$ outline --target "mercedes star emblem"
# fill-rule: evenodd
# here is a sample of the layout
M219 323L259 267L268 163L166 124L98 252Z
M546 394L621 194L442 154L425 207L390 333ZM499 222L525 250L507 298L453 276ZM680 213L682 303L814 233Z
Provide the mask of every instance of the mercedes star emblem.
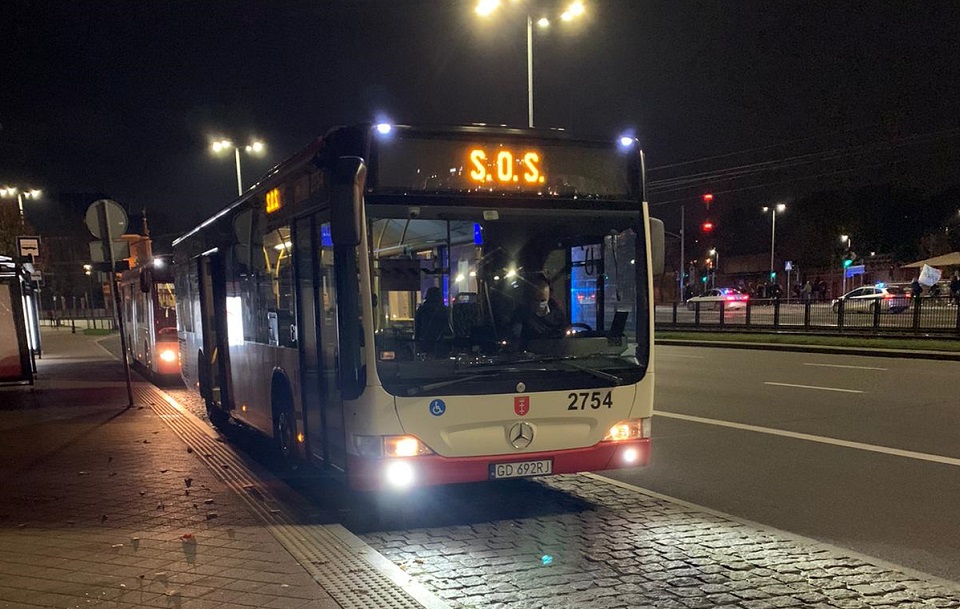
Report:
M530 447L534 437L534 431L532 426L526 422L520 422L511 427L508 433L508 438L513 447L519 449Z

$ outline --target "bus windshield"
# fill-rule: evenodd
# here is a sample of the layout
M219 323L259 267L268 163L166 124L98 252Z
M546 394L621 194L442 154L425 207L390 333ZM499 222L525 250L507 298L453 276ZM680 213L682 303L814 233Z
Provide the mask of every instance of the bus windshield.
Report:
M641 220L638 213L572 213L553 210L550 215L516 211L482 212L478 210L445 210L434 217L404 218L378 217L369 224L374 264L375 326L378 372L386 389L396 395L513 392L520 378L528 387L540 377L554 389L635 383L642 377L646 363L636 360L636 321L645 317L638 309L636 263L642 246L636 232Z

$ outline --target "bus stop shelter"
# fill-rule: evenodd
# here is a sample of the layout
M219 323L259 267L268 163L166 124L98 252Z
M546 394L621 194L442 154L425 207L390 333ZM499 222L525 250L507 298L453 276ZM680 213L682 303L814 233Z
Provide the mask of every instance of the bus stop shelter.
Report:
M33 384L35 376L35 365L34 354L39 348L39 321L30 274L23 266L8 257L0 256L0 383L26 383Z

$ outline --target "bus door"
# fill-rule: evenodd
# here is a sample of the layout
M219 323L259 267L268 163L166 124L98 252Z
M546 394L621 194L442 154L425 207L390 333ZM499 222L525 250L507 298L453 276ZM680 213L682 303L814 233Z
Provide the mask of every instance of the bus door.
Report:
M299 219L294 225L295 265L299 318L302 401L308 448L312 457L321 460L323 465L344 471L346 458L343 404L337 381L336 359L338 346L336 293L334 277L333 252L328 223L323 223L315 217Z
M215 251L200 256L197 261L199 278L203 358L198 364L201 387L206 387L203 397L216 404L226 411L231 408L227 384L229 355L226 324L227 314L224 269L219 253Z

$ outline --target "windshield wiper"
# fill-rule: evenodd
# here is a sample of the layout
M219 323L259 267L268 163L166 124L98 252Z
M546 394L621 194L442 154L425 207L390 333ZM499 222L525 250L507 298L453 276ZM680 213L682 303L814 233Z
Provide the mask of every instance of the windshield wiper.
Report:
M431 383L411 388L407 390L407 395L411 397L427 391L430 391L444 387L474 380L490 375L486 374L475 374L469 376L451 379L439 382Z
M615 386L623 385L623 379L619 376L584 366L579 365L567 360L562 360L557 360L557 362L567 367L581 371L600 379L605 380L611 383Z

